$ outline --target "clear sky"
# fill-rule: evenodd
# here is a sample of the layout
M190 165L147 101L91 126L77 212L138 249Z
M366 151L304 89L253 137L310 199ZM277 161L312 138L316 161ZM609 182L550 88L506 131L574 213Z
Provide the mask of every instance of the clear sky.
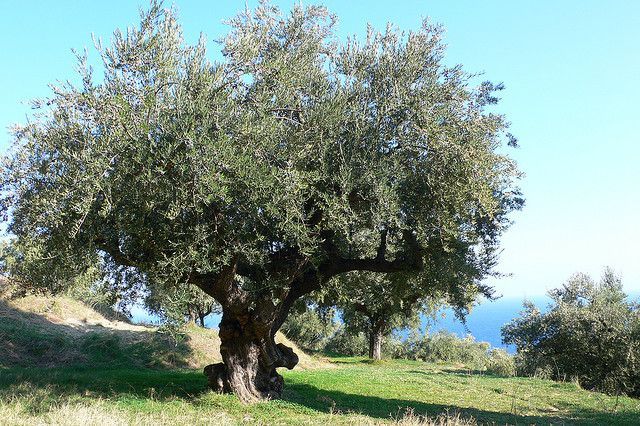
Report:
M572 272L581 271L598 276L607 264L622 275L627 291L640 292L640 262L638 244L640 240L640 117L640 1L620 0L596 1L584 0L492 1L463 0L323 1L339 18L338 35L364 34L367 21L382 30L388 20L403 29L417 29L425 16L446 26L447 63L462 63L468 71L484 71L486 78L506 85L499 111L507 115L522 147L511 152L526 175L521 184L528 203L522 211L513 215L515 223L503 239L501 270L513 276L492 281L498 291L506 296L534 296L562 283ZM27 99L49 95L48 82L73 78L74 59L70 49L87 47L93 60L91 33L108 41L113 30L136 24L139 5L145 6L147 1L0 0L0 128L24 121L29 111ZM188 41L194 42L202 30L212 41L227 31L221 22L245 6L243 1L175 0L176 4ZM0 130L0 151L5 152L9 144L8 132ZM288 10L294 0L274 2ZM215 58L217 46L210 42L210 53Z

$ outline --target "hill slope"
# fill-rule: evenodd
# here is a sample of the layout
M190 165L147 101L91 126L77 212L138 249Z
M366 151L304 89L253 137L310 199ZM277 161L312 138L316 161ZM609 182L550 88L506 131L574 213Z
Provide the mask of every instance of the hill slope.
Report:
M109 318L79 301L66 297L37 296L31 295L15 298L0 287L0 364L0 368L22 367L101 366L134 366L150 368L202 368L206 365L221 361L217 331L194 326L186 326L177 338L161 333L157 327L130 324L125 318ZM306 369L318 367L321 362L305 354L284 336L279 333L276 340L293 347L300 358L299 368Z

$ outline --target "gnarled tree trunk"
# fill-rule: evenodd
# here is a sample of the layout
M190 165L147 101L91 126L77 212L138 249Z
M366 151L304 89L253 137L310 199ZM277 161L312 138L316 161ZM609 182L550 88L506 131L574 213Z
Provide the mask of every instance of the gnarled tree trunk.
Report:
M262 321L252 316L247 312L240 314L233 314L225 312L221 321L219 334L221 342L220 350L224 363L213 364L206 367L203 372L208 376L209 386L217 392L234 393L242 402L252 402L280 397L283 389L283 377L277 373L276 368L285 367L292 370L298 362L298 357L292 349L282 344L276 344L274 340L275 332L270 321Z
M219 333L221 343L220 351L224 362L207 366L204 371L212 388L219 392L233 392L243 403L281 397L284 379L275 370L281 366L292 370L298 362L298 357L291 348L274 342L275 333L282 325L295 301L315 290L321 289L323 284L336 275L358 270L387 273L418 269L422 267L421 251L411 231L403 231L403 237L412 251L392 261L385 260L386 244L386 232L381 233L381 241L375 259L353 259L341 257L331 239L331 232L325 235L326 259L317 266L295 249L284 250L273 253L271 261L262 267L256 268L249 264L241 264L239 255L234 256L229 263L214 274L195 274L188 277L189 281L218 301L224 310ZM268 276L286 278L289 284L282 287L262 286L263 291L247 291L235 277L238 275L247 277L257 283L267 280ZM273 289L279 288L279 294L272 294Z

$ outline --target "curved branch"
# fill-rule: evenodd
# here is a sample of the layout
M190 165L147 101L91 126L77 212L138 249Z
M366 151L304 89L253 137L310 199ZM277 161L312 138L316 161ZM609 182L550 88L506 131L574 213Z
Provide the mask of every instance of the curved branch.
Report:
M99 250L103 251L109 255L116 263L123 266L132 267L139 267L139 263L123 253L120 249L116 241L110 241L103 236L97 236L94 240L94 244Z

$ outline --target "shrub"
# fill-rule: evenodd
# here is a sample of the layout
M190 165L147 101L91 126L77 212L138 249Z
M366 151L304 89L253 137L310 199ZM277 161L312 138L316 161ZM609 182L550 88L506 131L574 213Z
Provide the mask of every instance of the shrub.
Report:
M503 349L494 349L489 352L488 361L486 367L486 372L493 375L509 377L516 375L516 367L514 357L509 354Z
M368 353L368 342L364 333L352 333L347 330L342 325L337 332L330 338L325 348L327 352L350 356L360 356Z
M569 380L576 379L581 386L588 389L595 389L614 394L624 393L634 396L640 396L640 308L637 302L631 302L623 292L620 280L608 269L598 284L585 274L574 275L562 287L549 292L552 302L544 314L531 303L525 303L525 308L520 317L513 320L502 328L503 342L516 345L517 353L516 361L518 372L525 375L547 376L556 380Z
M452 333L444 331L440 331L432 335L426 335L418 337L413 337L408 343L408 348L407 353L410 358L422 360L430 362L441 362L462 363L471 368L482 369L487 367L489 357L488 352L490 348L489 344L485 342L478 342L470 335L464 338L460 338Z
M407 345L405 341L393 334L389 336L384 338L382 344L382 352L383 356L394 359L401 359L408 358L407 353Z

